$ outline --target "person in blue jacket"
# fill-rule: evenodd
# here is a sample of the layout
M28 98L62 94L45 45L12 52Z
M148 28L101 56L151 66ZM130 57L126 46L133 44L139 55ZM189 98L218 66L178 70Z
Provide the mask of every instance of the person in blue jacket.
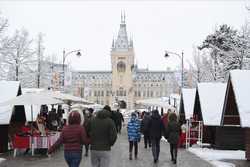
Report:
M135 112L134 112L131 114L131 118L128 123L127 128L128 135L129 147L129 159L132 160L132 156L133 146L134 148L134 153L135 159L137 159L138 151L138 142L140 142L141 135L140 132L140 121L139 121Z

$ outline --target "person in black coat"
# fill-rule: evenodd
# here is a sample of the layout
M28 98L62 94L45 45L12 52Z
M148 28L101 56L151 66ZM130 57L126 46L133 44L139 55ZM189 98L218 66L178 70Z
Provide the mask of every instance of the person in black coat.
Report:
M144 147L147 148L148 144L150 148L151 146L151 142L149 134L149 130L148 128L150 120L151 119L150 116L149 112L144 112L144 114L141 124L141 132L143 133L144 137Z
M121 133L122 124L124 121L123 115L122 114L118 108L116 112L114 112L115 118L116 119L114 119L117 131L117 133Z
M152 114L149 124L149 135L151 140L152 146L152 152L154 160L154 163L157 163L158 161L160 150L160 142L162 135L162 134L164 131L164 126L160 116L158 110L154 110L153 109Z
M169 115L169 120L168 124L166 128L166 135L167 139L170 144L171 161L175 164L176 164L177 159L177 155L178 143L181 130L179 123L177 121L177 115L173 112L172 111Z

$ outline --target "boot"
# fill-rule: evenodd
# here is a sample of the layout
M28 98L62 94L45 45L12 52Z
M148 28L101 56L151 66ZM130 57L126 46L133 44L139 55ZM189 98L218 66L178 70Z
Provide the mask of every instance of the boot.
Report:
M137 159L137 154L135 154L135 159Z
M130 151L129 156L129 160L132 160L132 153Z

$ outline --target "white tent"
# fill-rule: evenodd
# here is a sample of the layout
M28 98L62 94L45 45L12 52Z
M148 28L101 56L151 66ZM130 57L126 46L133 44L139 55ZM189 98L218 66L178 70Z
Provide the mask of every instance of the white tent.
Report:
M182 96L181 96L183 104L183 108L185 113L185 119L190 119L193 115L194 106L195 100L196 89L191 89L183 88L182 91Z
M69 94L61 93L58 91L45 91L40 93L44 94L46 96L50 96L64 101L66 103L72 102L76 103L89 104L93 104L93 103L86 100L80 97L74 96Z
M250 101L249 103L250 97L250 70L232 70L231 72L230 70L231 83L232 81L232 86L235 96L236 103L238 110L240 118L240 122L242 127L250 127Z
M153 99L148 99L138 100L137 99L136 104L147 106L156 106L166 108L175 109L170 105L167 103L169 102L164 99L160 98L151 98Z
M0 81L0 103L5 102L3 101L9 100L15 97L19 94L21 94L21 89L20 82L18 81ZM13 109L13 106L9 105L10 106L0 106L0 125L7 124L9 124Z
M223 114L223 108L226 90L226 84L222 83L198 83L197 89L199 98L202 116L204 124L204 125L213 126L219 126L221 122L222 112Z
M30 105L26 105L24 106L25 108L26 121L29 121L36 120L38 114L40 113L41 105L33 105L33 118L31 118L31 109ZM22 88L22 92L23 94L32 93L40 93L44 91L45 91L45 89L33 88Z

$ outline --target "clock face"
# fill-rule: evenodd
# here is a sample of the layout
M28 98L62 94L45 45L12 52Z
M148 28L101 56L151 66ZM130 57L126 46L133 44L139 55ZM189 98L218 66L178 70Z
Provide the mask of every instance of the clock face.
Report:
M126 70L126 65L123 61L119 61L117 64L117 71L120 72L125 72Z

